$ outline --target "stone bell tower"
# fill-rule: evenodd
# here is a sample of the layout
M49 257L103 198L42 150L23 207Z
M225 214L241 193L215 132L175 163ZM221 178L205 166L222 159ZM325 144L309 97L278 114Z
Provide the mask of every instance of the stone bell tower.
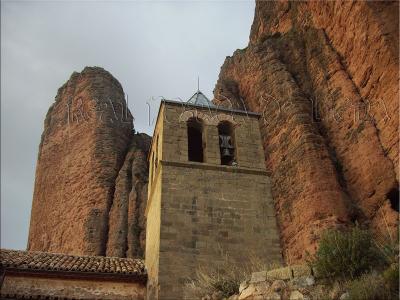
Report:
M163 100L160 106L149 156L150 168L147 210L146 208L147 223L145 260L148 273L148 299L190 299L185 293L185 282L194 276L197 267L211 265L218 266L224 259L221 252L240 264L248 261L250 255L263 259L266 263L281 262L281 254L274 207L270 189L270 181L266 171L259 127L259 114L215 107L199 90L187 103Z

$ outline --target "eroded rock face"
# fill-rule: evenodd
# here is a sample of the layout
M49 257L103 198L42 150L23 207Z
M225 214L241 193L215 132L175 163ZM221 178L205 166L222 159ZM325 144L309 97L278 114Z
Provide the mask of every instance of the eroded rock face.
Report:
M110 213L108 242L106 256L128 257L130 258L139 257L143 257L145 246L145 227L146 223L145 216L145 211L147 200L148 170L147 157L147 152L150 146L151 138L144 134L138 134L133 137L123 165L118 174L116 181L114 199Z
M355 221L368 224L377 234L395 237L398 219L395 202L398 195L398 51L398 2L308 1L304 2L272 1L258 1L248 47L237 51L225 60L214 93L216 103L226 106L243 107L263 114L261 123L267 168L271 171L274 197L281 231L281 239L286 259L290 263L304 259L305 251L314 252L321 231L327 228L345 226Z
M141 191L145 189L147 179L146 148L150 137L143 135L134 135L132 116L126 106L123 89L118 81L104 69L96 67L87 67L80 73L73 73L70 79L59 90L54 103L50 108L46 117L38 157L28 245L28 250L34 250L81 255L104 255L112 246L107 246L110 236L114 237L115 233L109 233L115 223L115 214L109 212L115 206L114 199L118 203L120 198L129 195L133 189L141 194L136 199L135 207L141 208L141 201L145 203L146 195ZM120 187L124 170L129 168L140 176L122 191ZM120 257L125 257L126 249L140 252L140 245L132 240L130 246L125 245L123 251L118 252ZM142 225L143 221L138 216L139 212L134 210L129 215Z

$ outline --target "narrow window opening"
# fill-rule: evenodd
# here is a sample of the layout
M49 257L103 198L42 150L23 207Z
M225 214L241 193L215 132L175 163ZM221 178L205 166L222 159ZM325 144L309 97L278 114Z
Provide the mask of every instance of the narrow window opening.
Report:
M392 209L398 212L399 212L399 189L398 187L396 188L391 189L387 195L388 200L389 199L391 206Z
M190 118L187 123L188 145L188 157L189 161L202 162L203 162L203 150L202 131L203 127L200 121L195 119L196 118Z
M218 126L219 140L220 149L221 165L237 165L235 154L234 139L233 130L232 126L229 122L223 121L225 122L221 122Z

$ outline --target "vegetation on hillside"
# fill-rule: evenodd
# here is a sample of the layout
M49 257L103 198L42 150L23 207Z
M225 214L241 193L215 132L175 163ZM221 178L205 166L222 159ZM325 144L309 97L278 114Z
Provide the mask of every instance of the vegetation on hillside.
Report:
M318 299L335 299L330 288L336 287L342 294L346 292L349 300L390 300L399 298L399 281L398 244L391 239L377 241L368 230L357 225L346 230L328 230L322 235L317 252L310 258L308 262L319 278L323 278L326 285L319 293L314 293L313 300L316 295ZM201 297L205 295L214 295L211 299L226 299L232 295L239 294L239 287L242 282L249 279L253 272L272 270L271 266L264 265L261 259L251 257L248 262L241 265L236 265L228 255L221 255L221 264L210 266L201 266L196 271L196 278L190 281L187 286L190 293L195 297Z
M324 233L320 241L318 250L313 258L310 262L312 267L321 275L332 280L345 281L344 285L349 294L349 299L354 300L373 300L398 299L399 287L399 281L398 244L390 238L383 242L375 240L369 231L357 225L345 231L333 230L329 230Z

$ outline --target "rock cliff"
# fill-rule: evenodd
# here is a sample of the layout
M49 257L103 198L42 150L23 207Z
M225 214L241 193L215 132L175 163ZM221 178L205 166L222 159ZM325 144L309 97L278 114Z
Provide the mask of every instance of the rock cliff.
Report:
M146 134L138 134L133 137L127 154L124 163L119 172L116 180L114 198L110 213L108 242L106 256L128 257L130 258L139 257L143 257L145 242L145 223L145 214L147 195L148 172L147 151L149 149L151 140Z
M134 134L131 112L127 108L122 87L114 77L102 68L94 67L87 67L80 73L73 73L70 79L59 90L53 104L49 109L44 124L44 130L39 148L28 245L28 250L34 250L82 255L113 255L121 257L131 257L142 254L144 220L142 211L147 199L146 190L148 172L146 158L150 137L144 134Z
M305 251L314 252L321 232L324 228L345 226L355 221L369 225L377 235L397 238L398 212L398 50L398 2L326 1L257 1L254 20L247 49L235 51L232 57L227 57L222 67L214 92L214 102L222 106L231 106L262 113L261 127L267 167L272 174L273 192L281 233L281 240L286 260L292 262L304 260Z

